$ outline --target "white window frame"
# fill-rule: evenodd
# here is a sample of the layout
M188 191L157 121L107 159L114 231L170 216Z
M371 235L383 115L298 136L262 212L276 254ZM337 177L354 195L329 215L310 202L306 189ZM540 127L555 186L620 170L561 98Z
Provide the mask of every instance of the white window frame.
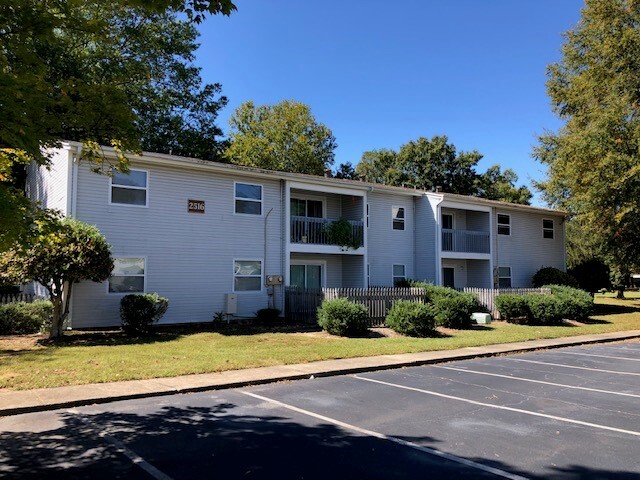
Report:
M392 264L392 286L395 286L396 280L397 279L402 279L407 280L407 273L406 264ZM402 266L404 274L401 276L396 276L394 271L396 266Z
M542 221L542 233L543 239L553 240L555 237L555 222L553 219L547 218L543 218ZM544 226L545 221L551 222L551 228L548 228ZM545 232L551 232L551 237L547 237L545 236Z
M512 267L510 266L498 266L497 275L497 287L498 289L503 288L514 288L513 285L513 274ZM500 279L506 279L507 278L511 281L509 282L510 286L508 287L500 287ZM509 270L509 276L500 276L500 269L502 268L508 268Z
M261 184L245 182L238 181L234 181L233 189L233 193L234 201L233 200L234 214L239 215L253 217L263 217L264 207L263 203L264 201L264 186ZM260 200L254 199L249 199L236 196L236 186L239 184L253 186L257 186L261 188L261 196ZM260 203L260 214L255 214L238 212L236 207L236 203L238 200L251 202Z
M406 211L407 211L406 207L402 206L392 206L392 230L397 231L405 231L406 229ZM403 211L403 218L401 219L395 217L394 213L394 209L398 209L398 214L400 209ZM396 221L400 222L401 220L402 224L402 229L396 228L395 229L395 225L394 225Z
M234 258L232 264L232 292L239 294L253 294L262 293L264 289L264 262L262 258ZM235 277L246 278L257 278L257 275L241 275L237 276L235 273L235 264L237 261L260 262L260 290L235 290Z
M327 219L326 197L311 196L295 194L291 194L290 200L307 201L311 200L312 201L318 201L322 203L322 217L304 217L307 218L318 218ZM308 208L305 206L306 210L308 214Z
M121 296L132 294L143 294L147 292L147 281L148 265L147 256L141 255L137 255L129 254L127 255L119 255L112 257L115 259L123 259L136 258L143 259L144 263L144 272L142 275L138 274L132 275L117 275L115 276L138 277L143 277L143 290L140 292L110 292L110 283L111 273L106 282L106 290L108 295L123 295Z
M511 223L512 218L510 214L502 213L497 213L496 216L496 231L497 235L506 236L511 236L512 222ZM509 224L500 223L499 218L501 216L505 216L509 218ZM508 226L509 230L508 234L504 233L500 233L500 230L499 232L501 226L503 227Z
M135 207L136 208L148 208L149 204L149 190L150 174L149 170L144 169L130 168L130 172L144 172L146 175L146 187L139 187L123 185L113 184L113 176L109 176L109 205L112 206ZM141 205L113 202L112 199L113 187L135 190L145 190L145 204ZM132 257L125 257L128 258L134 258Z
M296 265L305 265L305 284L306 282L306 266L321 266L321 288L326 288L327 274L327 262L319 260L292 260L290 263L290 267Z

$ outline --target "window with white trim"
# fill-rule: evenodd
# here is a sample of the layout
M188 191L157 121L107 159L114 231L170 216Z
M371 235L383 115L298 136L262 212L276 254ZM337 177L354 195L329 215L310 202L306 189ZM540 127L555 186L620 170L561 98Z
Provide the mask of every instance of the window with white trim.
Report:
M511 267L498 267L498 288L512 288L512 280Z
M234 292L258 291L262 291L262 260L234 260Z
M145 258L139 257L119 257L114 259L114 267L108 281L108 291L111 293L143 293L145 290Z
M542 219L542 224L543 238L548 239L553 239L554 237L554 221L551 219Z
M128 173L114 172L111 181L111 204L118 204L140 206L147 206L148 172L141 170L135 170L131 169Z
M511 219L510 215L506 214L497 214L497 233L500 235L510 235L511 232L510 228L511 228L510 218Z
M241 183L236 182L234 187L235 213L239 214L262 215L262 185Z
M405 230L405 207L392 207L392 211L393 229L396 230Z
M393 285L395 286L398 281L406 280L406 270L405 265L401 264L394 264L393 267Z

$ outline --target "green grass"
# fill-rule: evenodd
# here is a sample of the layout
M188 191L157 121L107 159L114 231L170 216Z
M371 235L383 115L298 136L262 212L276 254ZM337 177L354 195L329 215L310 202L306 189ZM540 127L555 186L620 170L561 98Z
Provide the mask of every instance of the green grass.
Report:
M598 310L589 323L572 326L554 326L546 327L514 325L501 322L468 330L448 330L442 337L421 339L404 337L354 338L331 337L320 333L273 331L249 327L237 327L217 332L170 331L142 339L129 339L120 334L95 332L67 334L61 342L50 343L33 336L0 338L0 389L24 389L173 376L266 366L309 362L319 360L452 349L464 347L587 334L640 329L640 294L627 294L630 298L621 300L599 295L596 301Z

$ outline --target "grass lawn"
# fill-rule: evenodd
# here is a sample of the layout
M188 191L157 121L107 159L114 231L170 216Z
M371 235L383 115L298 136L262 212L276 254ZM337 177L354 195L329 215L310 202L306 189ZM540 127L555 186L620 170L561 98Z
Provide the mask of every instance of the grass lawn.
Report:
M215 331L197 332L187 329L166 331L147 338L130 339L116 332L76 332L67 334L60 342L52 343L37 335L6 337L0 337L0 389L25 389L215 372L253 367L300 363L328 359L452 349L464 347L587 334L640 329L640 294L627 293L628 299L618 300L609 295L596 297L596 312L588 323L546 327L513 325L498 321L486 327L476 327L470 330L442 330L439 338L410 338L397 335L385 336L372 334L370 338L343 338L316 331L297 331L290 328L269 329L249 326L238 326Z

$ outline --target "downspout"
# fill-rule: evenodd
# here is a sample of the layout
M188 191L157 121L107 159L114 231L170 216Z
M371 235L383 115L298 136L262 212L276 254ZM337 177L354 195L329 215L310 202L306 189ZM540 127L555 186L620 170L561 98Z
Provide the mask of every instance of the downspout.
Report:
M267 232L268 218L273 210L273 206L268 212L265 217L264 222L264 247L263 266L263 275L267 276ZM275 292L275 288L271 285L271 293L269 293L269 287L267 287L267 293L269 298L268 303L268 308L275 308L275 297L274 299Z

